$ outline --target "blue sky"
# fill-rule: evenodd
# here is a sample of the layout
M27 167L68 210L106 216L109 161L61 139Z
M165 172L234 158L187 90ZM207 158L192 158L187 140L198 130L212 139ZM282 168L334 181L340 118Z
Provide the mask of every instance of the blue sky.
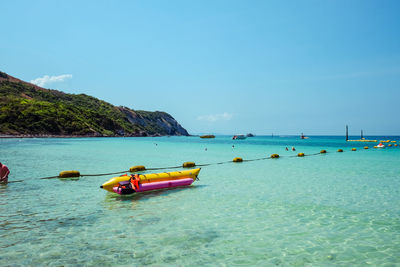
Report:
M33 81L47 88L56 89L71 93L85 93L114 104L142 110L161 110L171 114L191 133L217 133L230 134L251 132L257 134L343 134L345 125L349 125L351 134L358 135L361 128L368 135L400 135L399 113L400 93L400 1L330 1L174 1L3 1L1 3L0 70L26 81Z

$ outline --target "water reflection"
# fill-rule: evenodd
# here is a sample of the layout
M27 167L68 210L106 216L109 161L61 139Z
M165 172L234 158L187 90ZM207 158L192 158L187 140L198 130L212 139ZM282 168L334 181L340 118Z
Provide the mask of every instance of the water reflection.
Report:
M119 209L122 207L126 208L126 205L118 205L118 202L122 204L125 203L132 203L131 209L137 209L140 202L139 200L143 201L148 200L154 197L168 197L171 195L177 194L180 191L195 190L201 189L207 187L207 185L193 185L189 187L182 187L168 188L157 190L131 194L129 195L120 195L116 193L107 192L106 196L104 200L104 206L109 209Z

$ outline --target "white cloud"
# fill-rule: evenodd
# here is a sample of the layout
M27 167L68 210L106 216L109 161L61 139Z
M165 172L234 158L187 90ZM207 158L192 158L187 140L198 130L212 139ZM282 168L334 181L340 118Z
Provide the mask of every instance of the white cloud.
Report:
M222 120L226 120L226 121L231 119L233 115L226 112L225 112L221 114L202 115L201 115L197 117L197 120L202 120L207 121L214 122Z
M64 75L54 76L50 76L46 75L42 77L40 77L30 81L30 82L34 84L42 87L49 84L58 82L62 82L73 77L72 76L71 74L62 74Z

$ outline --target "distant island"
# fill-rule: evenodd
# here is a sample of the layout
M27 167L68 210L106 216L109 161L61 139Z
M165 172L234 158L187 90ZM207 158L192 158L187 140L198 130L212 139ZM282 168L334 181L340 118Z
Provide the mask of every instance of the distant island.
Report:
M18 79L0 71L0 137L103 137L126 136L157 136L176 135L189 136L188 132L168 113L159 111L152 112L132 109L121 106L116 106L88 95L82 94L70 94L55 90L46 89Z

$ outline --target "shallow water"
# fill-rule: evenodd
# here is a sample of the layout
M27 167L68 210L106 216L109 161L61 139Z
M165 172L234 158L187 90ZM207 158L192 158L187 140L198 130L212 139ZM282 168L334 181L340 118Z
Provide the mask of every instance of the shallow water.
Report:
M342 137L312 137L306 141L294 137L256 137L238 141L226 136L218 136L214 139L201 139L197 137L121 138L45 139L0 139L0 161L8 165L11 171L10 180L25 180L21 182L0 186L0 265L151 265L207 265L350 266L381 265L398 266L400 259L400 148L372 149L373 143L346 143ZM254 159L266 157L274 153L280 154L281 158L238 163L230 163L203 167L198 180L190 187L124 196L104 191L98 187L112 176L96 176L77 179L59 179L41 180L37 178L56 175L63 170L78 170L83 174L105 173L125 170L134 165L152 167L175 166L191 160L199 164L230 161L235 157ZM289 157L301 152L308 154L316 153L325 148L329 154L301 158ZM297 152L285 151L285 146L296 146ZM398 137L377 137L399 141ZM345 153L335 152L341 147ZM350 151L352 147L358 148L355 152ZM367 144L371 149L363 149Z

